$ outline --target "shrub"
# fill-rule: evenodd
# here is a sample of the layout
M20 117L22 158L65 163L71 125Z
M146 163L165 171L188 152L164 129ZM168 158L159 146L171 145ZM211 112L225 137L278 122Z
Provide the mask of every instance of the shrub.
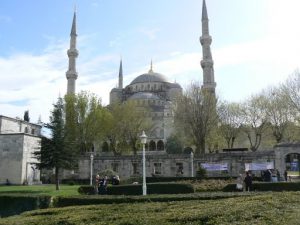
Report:
M273 182L275 183L269 182L256 182L258 183L253 183L252 188L253 190L258 191L274 191L278 192L285 191L300 191L300 182ZM236 188L236 184L229 184L225 187L224 187L223 191L228 192L237 191Z
M21 212L37 209L44 208L48 208L50 204L51 200L51 196L34 196L14 195L0 195L0 218L18 214L23 213Z
M91 195L96 193L95 187L93 186L88 185L84 186L80 186L78 189L78 191L80 194L84 194Z
M194 193L194 189L193 185L189 184L171 183L149 183L151 184L147 184L147 193L150 194L171 194L190 193ZM107 194L110 195L141 195L142 193L142 184L132 184L130 185L122 185L108 186L107 189ZM93 186L82 186L77 190L81 194L86 194L88 195L95 194L95 190Z
M196 177L200 179L204 179L207 175L207 173L206 169L204 169L201 165L196 172Z

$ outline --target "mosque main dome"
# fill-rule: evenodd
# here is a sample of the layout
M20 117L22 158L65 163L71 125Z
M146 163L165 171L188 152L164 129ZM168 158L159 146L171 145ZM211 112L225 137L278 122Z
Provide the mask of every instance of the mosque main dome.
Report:
M168 82L167 78L163 75L159 73L156 73L151 70L149 72L141 75L135 78L130 84L131 85L139 83L143 83L148 82L146 83L155 82L164 82L162 83Z

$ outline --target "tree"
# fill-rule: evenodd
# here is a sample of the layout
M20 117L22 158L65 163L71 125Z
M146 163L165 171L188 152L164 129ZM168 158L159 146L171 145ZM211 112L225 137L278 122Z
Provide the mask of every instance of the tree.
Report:
M241 111L240 104L236 103L232 103L224 102L218 107L218 113L220 121L219 128L220 133L222 137L226 140L227 148L233 148L237 137L240 132L240 128L242 124L241 115Z
M52 136L50 139L42 137L41 150L33 153L40 162L36 165L40 168L51 169L53 169L54 167L55 175L56 190L59 190L59 173L61 169L69 169L73 167L77 161L77 156L73 150L68 147L69 143L66 143L65 134L64 108L64 104L62 98L59 98L56 104L54 104L54 107L50 117L50 123L46 126L51 130Z
M24 121L30 122L29 111L30 110L26 110L24 113Z
M196 153L205 153L206 143L206 139L211 131L216 126L218 121L218 117L216 112L216 108L217 100L215 95L206 90L201 88L199 84L193 83L188 88L182 95L177 98L175 110L175 121L177 124L177 129L183 129L186 135L191 137L194 145L196 146Z
M116 154L120 154L123 149L123 151L129 148L135 155L139 148L139 137L144 129L146 133L150 128L150 123L146 116L145 108L142 109L137 107L133 101L127 101L121 104L114 104L109 107L112 116L110 123L110 131L108 137L110 141L111 146L111 150Z
M249 141L251 151L257 151L261 143L263 135L267 128L267 122L268 122L266 113L265 108L265 100L264 96L260 95L255 95L257 96L252 96L249 100L244 103L241 108L243 123L242 128L241 126L242 131L246 134Z
M101 105L101 99L94 94L87 92L80 92L79 94L75 95L72 94L65 97L66 103L66 131L67 137L71 140L76 140L77 145L73 147L78 149L82 152L93 151L96 144L100 142L104 137L107 132L108 126L110 119L110 114L108 110Z
M171 135L171 136L167 138L166 146L166 150L168 154L181 154L183 151L183 144L179 137L178 137L175 135Z
M265 104L266 114L270 123L270 127L272 131L272 134L275 139L277 143L280 143L283 139L289 126L289 122L291 118L291 114L288 101L286 101L286 99L285 95L280 88L271 88L264 93L265 97Z

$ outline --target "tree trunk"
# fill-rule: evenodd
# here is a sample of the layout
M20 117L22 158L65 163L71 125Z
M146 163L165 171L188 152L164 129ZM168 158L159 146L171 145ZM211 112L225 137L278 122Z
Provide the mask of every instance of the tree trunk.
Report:
M55 178L56 190L59 190L59 168L57 167L55 167Z

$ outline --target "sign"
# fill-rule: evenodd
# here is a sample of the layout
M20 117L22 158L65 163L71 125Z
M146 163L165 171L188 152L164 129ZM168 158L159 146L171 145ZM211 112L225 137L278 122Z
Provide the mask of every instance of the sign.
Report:
M274 162L261 162L257 163L245 163L245 171L249 171L249 170L253 171L258 170L263 170L274 169Z
M228 164L226 163L201 163L201 166L208 171L227 171L228 169Z

